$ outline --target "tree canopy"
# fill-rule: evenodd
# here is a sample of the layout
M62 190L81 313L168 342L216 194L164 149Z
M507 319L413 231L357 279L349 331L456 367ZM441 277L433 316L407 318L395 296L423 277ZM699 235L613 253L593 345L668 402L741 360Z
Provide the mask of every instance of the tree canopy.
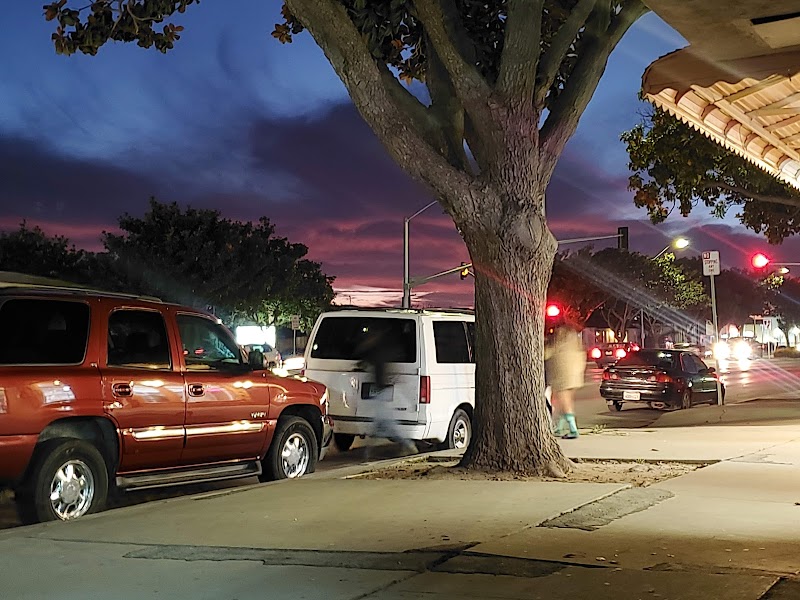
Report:
M283 43L305 30L312 36L347 89L356 108L401 168L426 186L453 219L465 242L475 271L476 341L476 404L474 438L464 457L465 467L560 475L571 467L552 436L544 399L543 354L544 312L547 286L557 245L545 220L545 191L558 160L595 91L612 51L632 24L648 9L638 0L285 0L282 18L272 35ZM195 3L191 0L101 0L78 9L61 0L45 6L45 17L58 23L53 39L57 52L93 54L110 39L168 51L180 35L179 25L165 22ZM420 85L410 89L402 81L417 80Z
M300 314L308 326L333 300L332 280L321 272L320 265L304 258L308 250L305 246L274 235L274 227L265 216L256 223L236 221L222 217L218 210L188 208L182 209L176 203L166 204L151 199L149 211L141 218L125 214L119 220L120 234L105 233L103 241L116 266L138 289L179 302L201 301L222 311L228 322L251 320L263 323L286 323L292 314Z
M643 311L648 329L656 322L666 322L679 329L687 330L696 322L696 313L701 312L708 306L708 297L704 291L700 276L676 263L673 254L667 254L655 259L644 254L627 252L609 248L596 252L586 249L557 256L550 285L549 297L560 303L567 319L582 327L595 310L600 310L610 326L622 337L633 321Z
M0 260L3 270L59 279L100 289L158 296L166 300L205 308L210 304L229 325L247 321L281 324L288 322L291 315L298 314L308 329L320 312L326 309L333 299L332 278L323 275L319 264L304 258L308 250L305 246L274 235L274 228L264 216L256 224L223 219L218 211L188 208L183 210L175 204L162 204L151 198L150 209L142 218L124 215L119 219L120 233L103 233L103 242L107 251L96 253L77 248L64 236L49 237L38 227L29 228L24 222L18 230L0 234Z
M644 116L643 122L623 134L621 139L627 144L630 171L629 188L635 193L634 202L637 207L645 208L654 224L663 222L674 210L687 217L698 205L708 207L715 216L722 217L734 208L739 221L753 231L764 234L771 243L778 243L800 231L800 191L782 182L745 159L730 151L664 111L651 108Z

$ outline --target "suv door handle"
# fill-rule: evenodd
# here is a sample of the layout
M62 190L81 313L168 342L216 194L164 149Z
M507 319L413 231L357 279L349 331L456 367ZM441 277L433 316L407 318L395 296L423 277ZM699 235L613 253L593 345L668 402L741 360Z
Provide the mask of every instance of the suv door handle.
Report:
M196 383L194 384L188 384L188 394L193 397L199 397L204 395L204 385Z
M133 395L133 388L132 384L128 383L116 383L112 385L112 392L114 396L121 397L129 397Z

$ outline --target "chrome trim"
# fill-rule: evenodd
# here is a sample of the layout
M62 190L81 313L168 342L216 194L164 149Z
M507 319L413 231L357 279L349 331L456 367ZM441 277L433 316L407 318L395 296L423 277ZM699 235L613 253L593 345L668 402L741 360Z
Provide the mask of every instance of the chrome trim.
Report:
M237 421L220 425L202 425L186 426L186 436L220 434L224 433L229 434L246 433L259 432L264 430L266 422Z
M158 440L184 437L185 431L183 427L176 427L156 426L154 427L139 429L126 429L123 433L131 436L136 440Z

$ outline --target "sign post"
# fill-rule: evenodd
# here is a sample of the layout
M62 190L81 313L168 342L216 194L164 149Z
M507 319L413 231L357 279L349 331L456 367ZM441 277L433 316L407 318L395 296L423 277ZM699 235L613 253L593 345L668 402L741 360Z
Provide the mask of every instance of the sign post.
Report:
M296 344L297 332L300 327L300 315L291 315L291 325L293 332L293 355L296 355Z
M719 343L719 332L717 312L715 285L715 276L719 275L721 271L720 266L720 257L718 251L707 251L702 253L703 271L704 276L710 277L710 286L712 306L712 313L714 336L714 344ZM722 396L721 385L719 378L719 360L716 352L714 352L715 366L717 373L716 384L718 405L724 404L724 400Z

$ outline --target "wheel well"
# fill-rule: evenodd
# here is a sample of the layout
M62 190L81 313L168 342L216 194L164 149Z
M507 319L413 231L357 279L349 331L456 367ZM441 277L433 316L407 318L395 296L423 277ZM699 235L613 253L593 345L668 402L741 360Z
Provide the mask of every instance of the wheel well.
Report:
M79 439L91 442L96 446L106 460L111 474L116 470L119 458L119 442L115 427L108 419L100 417L74 417L57 420L51 423L41 432L37 441L37 448L45 442L58 439Z
M456 410L461 409L465 411L469 417L471 422L473 421L474 417L474 411L473 407L469 404L465 403L463 403L458 406L457 406Z
M322 444L323 429L322 420L322 414L319 408L308 404L293 404L285 407L280 414L279 418L279 422L283 419L290 416L295 416L300 417L307 421L314 431L318 444L320 448Z

